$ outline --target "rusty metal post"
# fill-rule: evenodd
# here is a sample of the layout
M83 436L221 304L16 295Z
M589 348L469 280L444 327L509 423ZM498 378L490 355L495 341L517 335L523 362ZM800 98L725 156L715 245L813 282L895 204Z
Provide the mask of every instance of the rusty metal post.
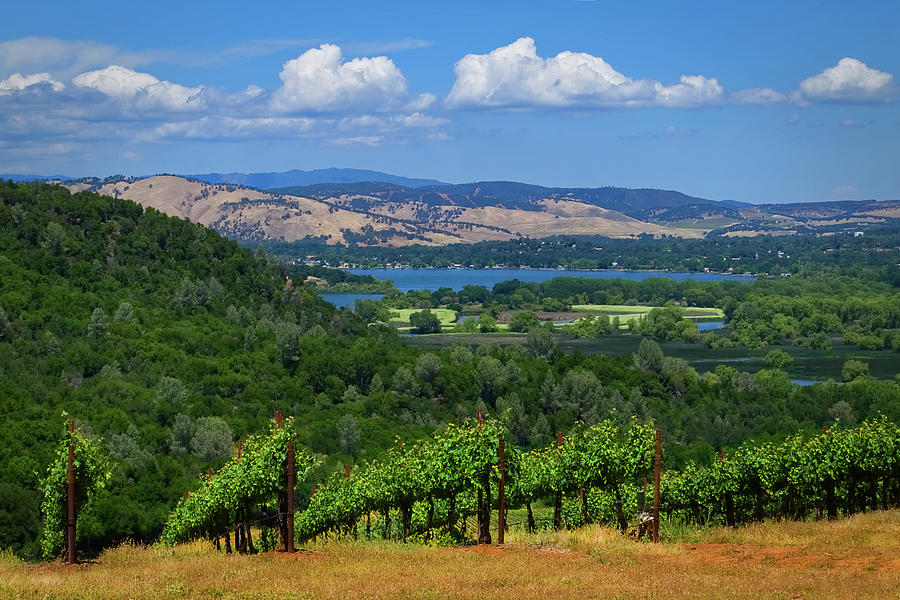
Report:
M499 485L498 508L498 544L503 544L506 526L505 501L505 441L502 436L499 441L499 470L500 474Z
M351 472L351 467L350 463L345 463L344 466L345 474L345 478L350 478Z
M282 424L282 415L281 410L277 410L275 414L275 418L276 426L277 428L281 428Z
M484 538L484 533L486 516L484 513L484 497L483 490L479 487L477 494L476 507L478 543L481 544ZM482 409L478 409L476 415L477 423L479 433L482 429L483 417L483 413Z
M660 499L660 486L662 459L662 432L656 429L655 436L654 480L654 494L652 540L656 544L659 540L659 521Z
M238 439L237 450L237 460L240 461L242 457L242 439Z
M67 477L67 518L66 522L67 530L67 564L76 564L76 548L75 544L76 528L76 513L75 496L76 492L75 483L74 456L74 446L70 438L68 446ZM70 434L74 434L75 428L75 424L74 420L70 420L69 425L69 430Z
M294 552L294 499L295 477L295 449L294 442L290 441L287 447L287 487L286 491L287 501L287 513L286 517L287 525L287 538L285 541L286 551L290 553Z
M187 500L188 500L189 496L189 490L185 490L184 495L184 499Z
M557 446L559 450L563 444L563 436L562 432L558 432L557 437Z

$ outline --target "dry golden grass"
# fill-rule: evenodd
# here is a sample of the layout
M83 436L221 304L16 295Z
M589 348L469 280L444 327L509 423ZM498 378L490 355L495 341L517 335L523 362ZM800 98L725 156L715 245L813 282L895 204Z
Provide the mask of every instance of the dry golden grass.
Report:
M224 556L199 543L168 549L123 546L103 553L98 562L71 568L57 565L23 565L7 555L0 556L0 598L166 599L171 598L320 598L331 599L356 598L754 598L897 598L900 587L900 512L861 515L834 523L766 523L733 530L716 529L700 532L701 544L647 544L627 540L607 529L592 527L573 532L546 532L531 536L512 531L504 547L429 548L404 544L336 542L292 555Z

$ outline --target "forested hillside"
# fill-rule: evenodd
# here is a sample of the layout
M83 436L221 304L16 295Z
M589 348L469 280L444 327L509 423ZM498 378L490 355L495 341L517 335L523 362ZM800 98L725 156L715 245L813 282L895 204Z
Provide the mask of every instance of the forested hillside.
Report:
M278 408L299 413L298 406L311 405L324 383L315 376L314 361L334 357L320 349L327 339L336 344L353 331L355 321L342 318L310 291L287 284L272 261L241 248L208 229L129 202L85 192L71 195L64 188L46 185L3 183L0 187L0 395L4 420L0 436L0 547L30 548L38 528L37 484L63 427L63 410L76 419L81 429L102 437L119 463L109 494L95 508L104 518L91 521L83 533L87 542L134 536L143 540L156 535L171 499L189 487L195 473L229 455L235 438L259 427Z
M242 249L211 230L126 201L49 185L0 183L0 411L4 415L0 438L0 546L34 558L39 527L39 482L70 417L85 435L101 438L115 465L112 479L89 513L79 518L79 547L87 551L125 539L152 541L160 535L166 516L186 489L198 489L197 474L221 466L233 451L237 440L262 430L276 409L294 417L301 445L323 457L323 466L297 492L299 508L305 507L312 489L344 462L359 464L381 457L398 436L407 441L425 436L447 423L473 416L479 407L502 419L510 441L524 448L545 447L557 431L569 431L578 420L590 425L611 417L617 424L652 421L665 434L667 468L676 468L686 460L711 461L719 447L733 448L750 438L779 440L799 430L816 431L838 419L848 424L881 414L900 421L900 385L854 372L846 382L799 388L779 369L749 375L724 365L702 376L682 359L667 356L649 339L632 358L562 354L547 330L535 329L520 345L453 345L436 352L419 352L401 344L392 328L365 322L349 310L336 311L298 283L288 281L269 256Z

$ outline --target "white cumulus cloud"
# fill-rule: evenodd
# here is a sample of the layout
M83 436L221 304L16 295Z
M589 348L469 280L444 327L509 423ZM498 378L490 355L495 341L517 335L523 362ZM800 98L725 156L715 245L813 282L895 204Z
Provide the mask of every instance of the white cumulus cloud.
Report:
M159 108L171 110L183 110L204 107L203 87L188 87L162 80L148 73L137 72L121 66L113 65L102 69L83 73L73 78L73 84L78 87L92 89L119 100L133 100L140 108Z
M54 91L61 91L66 87L63 83L52 78L49 73L39 73L28 75L23 75L20 73L14 73L5 79L0 81L0 95L24 90L29 87L37 85L48 85Z
M896 91L892 75L869 67L861 61L850 57L844 57L833 67L827 68L820 73L801 82L793 96L797 102L881 102L891 99Z
M400 105L407 99L408 91L406 78L392 60L384 56L356 58L345 62L340 46L323 44L318 48L310 49L297 58L285 63L280 74L283 86L275 91L273 97L273 108L285 113L354 111L384 111Z
M657 81L646 79L633 79L617 71L600 57L584 53L564 51L551 58L538 57L533 38L523 37L508 45L496 49L486 54L468 54L458 61L454 68L456 80L444 103L451 108L476 107L605 107L655 105L666 106L696 106L721 102L723 90L716 79L698 75L681 77L678 83L667 86Z

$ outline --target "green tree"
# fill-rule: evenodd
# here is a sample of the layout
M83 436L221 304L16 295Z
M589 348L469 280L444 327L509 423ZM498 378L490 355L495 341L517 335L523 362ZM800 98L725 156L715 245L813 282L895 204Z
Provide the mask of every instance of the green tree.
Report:
M867 363L852 359L845 362L842 368L842 377L845 382L849 382L859 378L866 378L869 374L869 368Z
M204 460L209 461L227 457L231 453L233 442L232 430L222 418L213 416L197 418L194 433L191 440L191 449L194 454Z
M640 343L637 352L632 355L635 366L639 369L647 373L660 373L663 366L664 354L659 344L653 340L648 338L643 338Z
M497 331L498 329L497 323L493 316L488 312L482 312L477 321L478 330L482 333L492 333Z
M432 382L437 376L440 371L442 364L440 356L434 353L423 353L416 359L415 368L415 373L416 377L425 382Z
M108 324L108 318L105 311L100 307L98 307L93 310L91 317L91 321L88 327L88 336L98 338L103 337L106 335Z
M537 315L534 311L524 310L515 313L512 317L509 324L509 330L516 332L526 332L533 328L540 325L540 321Z
M441 331L441 326L440 321L437 316L428 309L411 313L409 317L410 323L414 328L415 333L423 334L438 333Z
M360 436L360 429L356 419L352 414L345 414L340 420L337 426L339 441L342 452L349 455L354 456L356 452L357 446Z
M778 369L783 369L794 364L794 358L788 353L779 349L774 349L768 353L765 358L765 363L767 367Z
M543 327L537 327L533 327L528 331L526 344L528 348L535 357L539 358L553 363L559 351L559 345L555 335Z
M133 320L134 312L133 308L131 304L127 302L121 302L114 315L114 320L117 322L130 322Z
M9 341L12 337L12 329L11 324L9 320L5 311L0 306L0 341Z
M276 325L275 329L276 341L276 351L283 366L288 367L299 361L298 351L301 332L299 326L294 323L286 321L279 321Z
M831 340L827 333L821 332L813 335L809 341L809 345L811 348L823 351L830 351L832 347Z

